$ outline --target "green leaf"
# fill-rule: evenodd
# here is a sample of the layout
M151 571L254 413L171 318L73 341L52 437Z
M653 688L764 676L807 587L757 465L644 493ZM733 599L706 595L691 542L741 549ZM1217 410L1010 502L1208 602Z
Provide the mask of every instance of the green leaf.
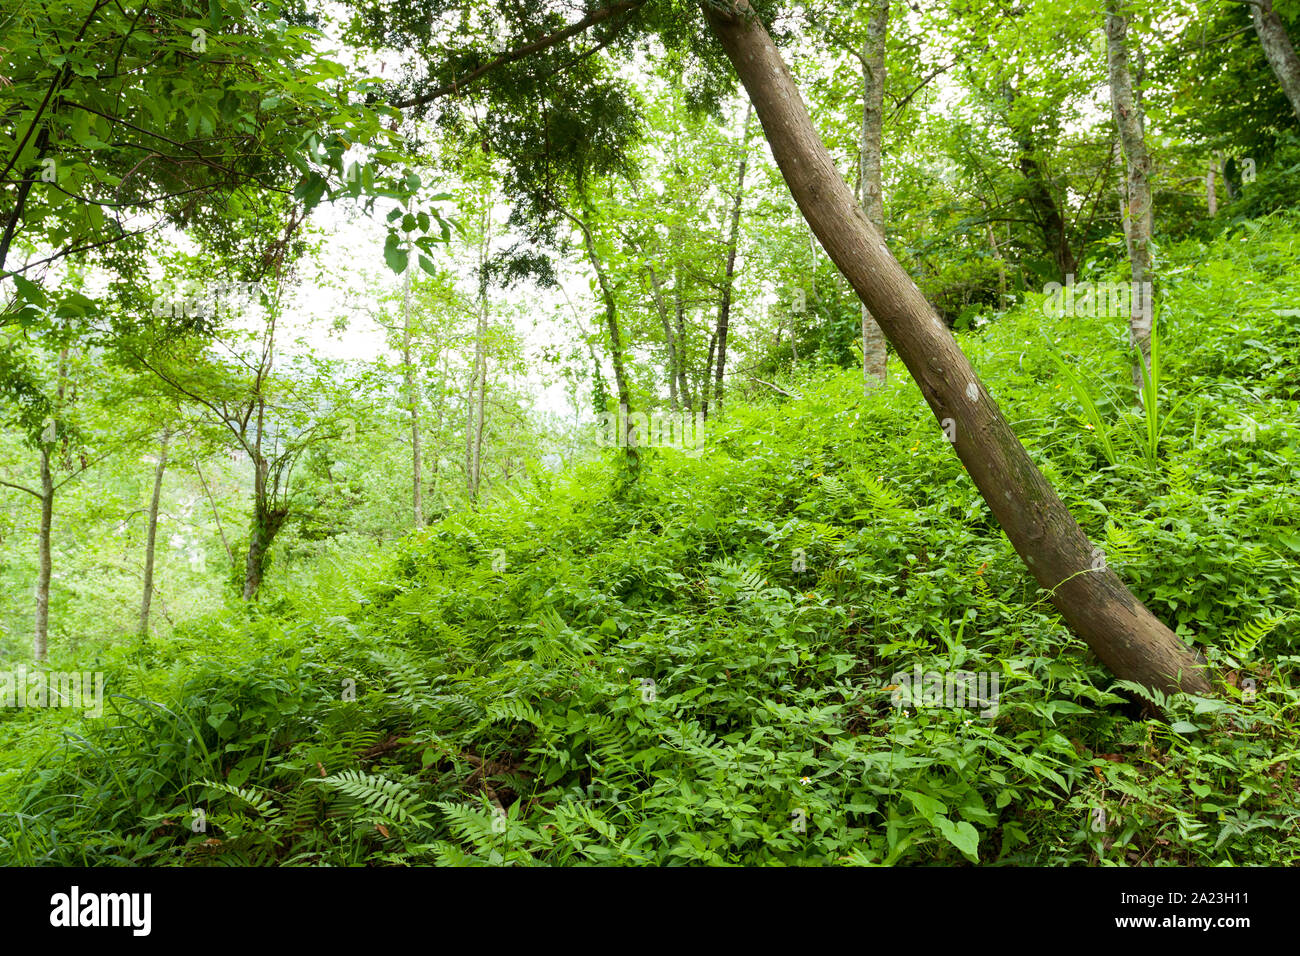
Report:
M937 815L946 813L947 809L944 803L936 799L914 791L905 790L901 794L908 798L916 810L929 822L934 823Z
M968 859L973 863L979 863L977 851L979 837L978 833L970 823L964 821L954 824L945 816L938 816L933 821L942 835Z
M395 274L402 274L408 266L408 252L401 247L396 233L390 233L385 245L384 252L385 261Z
M42 290L34 283L22 276L16 274L12 276L20 296L25 301L41 307L48 306L48 301Z

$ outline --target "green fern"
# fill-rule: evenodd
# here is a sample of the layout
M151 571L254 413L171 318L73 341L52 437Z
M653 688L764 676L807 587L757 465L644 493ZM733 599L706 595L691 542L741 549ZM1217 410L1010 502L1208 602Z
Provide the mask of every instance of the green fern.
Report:
M398 782L377 775L355 770L348 770L316 781L389 820L407 824L424 824L428 822L420 810L421 799Z
M1231 654L1240 661L1249 658L1265 637L1290 618L1290 614L1267 613L1238 627L1228 637L1227 646Z
M270 818L275 816L279 812L268 796L258 793L255 789L246 787L236 787L227 783L205 779L198 782L198 786L204 787L223 792L238 799L250 807L263 817Z
M542 727L542 719L539 713L526 701L516 697L510 697L498 700L488 705L486 716L490 721L509 720L518 723L529 723L536 727Z

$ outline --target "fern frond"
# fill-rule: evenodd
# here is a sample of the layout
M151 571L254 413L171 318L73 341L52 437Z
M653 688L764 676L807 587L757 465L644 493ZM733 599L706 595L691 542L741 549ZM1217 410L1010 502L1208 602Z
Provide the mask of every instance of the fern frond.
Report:
M539 713L526 701L517 697L509 697L495 701L488 706L486 716L490 721L509 720L519 723L527 723L540 727L542 723L542 719Z
M235 797L254 809L259 815L269 818L274 816L279 812L268 796L261 794L252 788L244 787L236 787L227 783L205 779L198 782L199 786L210 788Z
M1229 635L1227 646L1234 657L1241 659L1249 657L1265 637L1289 619L1290 615L1269 613L1240 626Z
M348 770L317 780L321 784L342 794L349 799L386 818L401 823L422 824L427 822L420 810L421 799L400 783L377 775L355 770Z

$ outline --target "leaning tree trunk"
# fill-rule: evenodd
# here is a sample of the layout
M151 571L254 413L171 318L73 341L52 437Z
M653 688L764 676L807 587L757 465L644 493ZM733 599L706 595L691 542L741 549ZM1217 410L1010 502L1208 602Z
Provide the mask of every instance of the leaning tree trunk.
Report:
M38 578L36 592L35 632L34 636L33 655L36 662L45 662L48 655L48 629L50 590L52 571L51 540L53 504L55 491L50 462L53 442L41 442L41 493L40 498L41 510L38 541Z
M1300 61L1282 22L1273 7L1273 0L1250 0L1252 20L1266 57L1296 115L1300 120Z
M142 597L138 633L143 638L148 636L149 620L152 600L156 546L156 536L161 494L167 459L167 451L171 428L166 428L163 433L158 461L155 471L152 493L147 519L146 546Z
M884 235L882 176L883 124L883 102L886 78L886 43L890 0L872 0L861 59L863 74L863 105L860 154L860 172L864 212L877 231ZM861 312L864 387L870 389L873 385L885 382L887 373L887 349L885 337L866 304L862 304Z
M753 102L771 148L794 199L827 252L869 308L913 376L934 413L953 438L957 454L1022 559L1074 631L1081 636L1114 674L1153 688L1208 692L1211 685L1201 665L1180 639L1153 616L1108 567L1024 449L950 333L860 209L815 130L788 68L746 0L736 0L730 12L706 2L701 7Z
M1149 365L1151 344L1151 298L1139 292L1151 280L1151 248L1153 225L1152 195L1150 185L1151 162L1145 143L1143 110L1136 98L1128 63L1127 18L1121 11L1119 0L1109 0L1106 24L1109 84L1114 116L1126 164L1127 178L1125 215L1132 279L1129 322L1130 344L1139 351L1141 365L1135 364L1133 371L1134 384L1140 396L1143 382L1142 369Z

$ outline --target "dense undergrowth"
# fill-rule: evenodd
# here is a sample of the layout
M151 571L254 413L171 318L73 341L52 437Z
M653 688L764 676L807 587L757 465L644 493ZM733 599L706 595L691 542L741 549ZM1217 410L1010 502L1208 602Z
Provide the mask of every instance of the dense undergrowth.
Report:
M1120 320L1045 317L1034 300L962 340L1027 447L1110 563L1149 607L1214 662L1222 679L1217 698L1174 698L1160 711L1135 688L1118 685L1067 630L1013 553L900 365L885 388L863 398L860 372L810 372L788 386L801 399L730 408L698 458L669 450L644 452L639 482L617 494L611 459L595 460L517 488L516 500L449 518L382 555L339 548L260 605L190 622L165 643L113 642L50 666L105 671L109 696L100 720L54 711L0 711L0 862L35 864L1001 863L1292 864L1300 860L1296 635L1300 632L1300 428L1300 222L1278 216L1167 250L1159 302L1163 357L1157 444L1133 400ZM915 669L998 675L997 712L894 705L893 674Z

